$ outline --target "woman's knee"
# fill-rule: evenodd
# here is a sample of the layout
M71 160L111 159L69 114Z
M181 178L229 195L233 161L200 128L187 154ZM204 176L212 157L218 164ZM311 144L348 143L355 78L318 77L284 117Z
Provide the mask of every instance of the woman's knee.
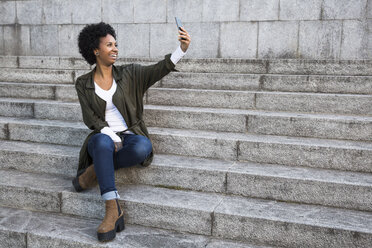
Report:
M143 136L138 135L138 139L135 146L133 147L134 153L135 153L137 157L142 157L146 158L152 151L152 145L151 141L147 138Z
M89 142L88 146L92 146L95 151L100 151L105 150L114 152L113 151L115 150L115 146L113 141L112 140L108 135L100 133L98 133L93 136Z

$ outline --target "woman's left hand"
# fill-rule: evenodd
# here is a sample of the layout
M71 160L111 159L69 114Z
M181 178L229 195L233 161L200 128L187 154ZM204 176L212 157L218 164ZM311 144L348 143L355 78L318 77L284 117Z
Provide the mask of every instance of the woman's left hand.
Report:
M178 39L181 43L181 48L183 52L186 52L188 48L191 41L191 38L188 32L187 32L182 26L180 31L179 29L179 36L178 34L179 39Z
M123 147L122 142L114 142L115 148L115 152L117 152Z

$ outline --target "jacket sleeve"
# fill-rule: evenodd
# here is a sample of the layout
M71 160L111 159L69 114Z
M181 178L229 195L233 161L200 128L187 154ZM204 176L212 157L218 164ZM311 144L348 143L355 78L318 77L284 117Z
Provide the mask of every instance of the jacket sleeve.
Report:
M170 61L171 54L167 54L164 59L155 64L146 66L142 66L138 64L134 64L134 72L137 86L139 86L140 94L143 95L147 90L150 87L170 72L172 71L176 71L175 66L171 60Z
M90 105L82 85L81 85L78 80L75 85L75 86L80 104L82 110L83 120L84 122L88 128L97 132L100 132L101 129L107 126L108 128L108 124L107 122L102 120L93 110Z

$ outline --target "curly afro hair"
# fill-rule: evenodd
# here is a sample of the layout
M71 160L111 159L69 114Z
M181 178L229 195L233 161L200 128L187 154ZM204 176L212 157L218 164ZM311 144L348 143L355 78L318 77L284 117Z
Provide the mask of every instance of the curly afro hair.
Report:
M114 29L110 25L103 22L99 22L101 23L94 24L90 24L84 27L80 33L78 37L78 43L79 51L85 60L91 65L95 64L96 62L96 57L94 54L94 49L98 49L99 48L100 40L101 37L105 37L108 34L112 35L116 40L116 34Z

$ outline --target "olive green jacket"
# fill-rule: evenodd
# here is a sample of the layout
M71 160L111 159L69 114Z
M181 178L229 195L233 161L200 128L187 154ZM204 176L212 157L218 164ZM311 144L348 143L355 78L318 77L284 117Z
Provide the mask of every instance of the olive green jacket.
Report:
M147 66L142 66L138 64L133 64L117 66L113 66L113 76L117 84L117 89L113 96L113 102L123 117L130 130L136 134L145 136L149 138L148 131L142 119L144 105L143 100L144 95L148 88L166 75L171 71L175 71L175 66L170 59L171 54L167 54L164 59L155 64ZM88 154L87 145L90 137L94 134L100 132L102 128L109 126L105 119L106 102L95 94L94 79L95 68L90 72L81 76L76 81L75 86L82 111L83 121L89 129L93 130L85 140L80 152L78 170L78 172L92 164L92 157ZM141 165L146 166L151 164L153 157L153 151L148 158Z

